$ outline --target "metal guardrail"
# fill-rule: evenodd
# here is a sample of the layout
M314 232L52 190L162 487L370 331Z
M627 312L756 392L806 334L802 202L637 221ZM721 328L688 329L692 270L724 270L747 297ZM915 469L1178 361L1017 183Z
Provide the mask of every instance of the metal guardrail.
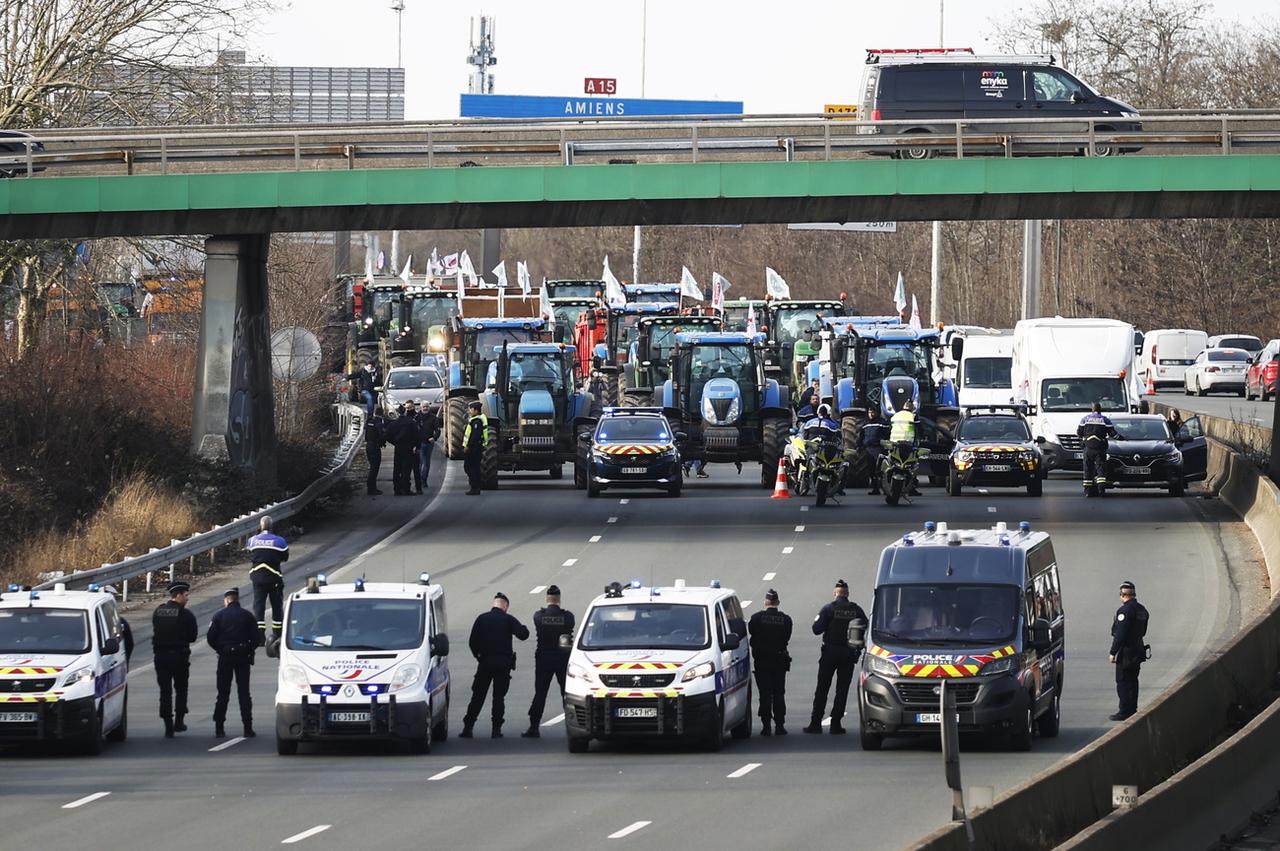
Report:
M178 563L213 550L217 547L257 533L261 517L269 515L276 520L295 515L334 486L345 474L362 444L366 413L362 407L340 402L338 413L344 434L332 460L317 479L295 496L261 508L164 548L153 549L146 554L130 557L118 562L52 579L35 587L40 590L51 588L56 583L64 583L69 587L84 587L90 584L104 585L121 582L150 573L170 570Z
M102 174L118 170L165 174L177 171L243 172L250 163L286 164L296 170L323 168L352 169L408 160L429 167L502 161L604 162L619 156L648 161L827 160L867 154L899 155L911 148L963 158L975 154L1047 153L1105 155L1120 149L1162 149L1230 155L1266 148L1280 151L1280 111L1256 112L1169 111L1126 117L862 121L831 114L700 116L673 118L594 118L588 121L491 119L347 126L264 125L130 129L100 128L39 132L29 138L4 140L0 171L31 177L43 173Z

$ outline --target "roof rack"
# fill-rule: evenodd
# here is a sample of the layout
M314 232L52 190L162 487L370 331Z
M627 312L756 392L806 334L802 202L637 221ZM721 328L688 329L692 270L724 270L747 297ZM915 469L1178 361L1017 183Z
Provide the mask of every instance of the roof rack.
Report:
M948 63L1037 64L1056 65L1056 58L1051 54L989 54L981 55L975 54L972 48L924 48L920 49L903 49L867 50L866 64L893 64Z

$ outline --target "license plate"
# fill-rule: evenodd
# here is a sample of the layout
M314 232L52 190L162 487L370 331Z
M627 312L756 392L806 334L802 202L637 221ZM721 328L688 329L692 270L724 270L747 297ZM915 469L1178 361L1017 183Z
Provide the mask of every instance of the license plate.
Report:
M328 720L333 723L368 723L371 715L367 712L330 712L328 715Z
M1012 469L1011 465L1005 464L983 464L983 470L990 472L1007 472Z
M1127 467L1123 469L1124 474L1133 476L1144 475L1150 475L1151 471L1151 467Z
M916 723L921 724L941 724L941 713L916 713ZM957 712L956 717L957 723L959 720L959 715Z
M36 721L37 717L36 712L0 712L0 723L32 723Z
M622 467L620 471L624 474L643 474L647 472L647 468L643 467Z
M1082 452L1071 452L1070 455L1073 460L1082 460L1084 453Z
M619 707L615 709L615 717L620 718L657 718L657 707Z

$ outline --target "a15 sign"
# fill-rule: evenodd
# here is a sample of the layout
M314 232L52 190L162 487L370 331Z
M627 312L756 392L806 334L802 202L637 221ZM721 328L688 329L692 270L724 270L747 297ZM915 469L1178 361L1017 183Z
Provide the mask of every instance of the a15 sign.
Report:
M616 78L585 78L584 83L584 93L588 95L613 95L617 93Z

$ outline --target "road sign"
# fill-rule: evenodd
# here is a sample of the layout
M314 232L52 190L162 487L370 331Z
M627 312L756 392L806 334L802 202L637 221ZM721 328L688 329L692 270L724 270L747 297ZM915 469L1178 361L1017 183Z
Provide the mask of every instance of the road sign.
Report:
M461 94L460 99L460 117L586 119L615 116L742 115L743 101L697 101L627 98L605 98L574 96L567 97Z
M584 79L584 93L588 95L615 95L617 90L616 83L616 78L593 78L589 77Z
M835 223L793 223L788 225L788 230L826 230L849 231L880 233L897 233L897 221L888 221L886 222L857 222Z
M851 119L856 119L858 111L858 106L853 104L825 104L823 111L826 114L832 114L847 115Z

